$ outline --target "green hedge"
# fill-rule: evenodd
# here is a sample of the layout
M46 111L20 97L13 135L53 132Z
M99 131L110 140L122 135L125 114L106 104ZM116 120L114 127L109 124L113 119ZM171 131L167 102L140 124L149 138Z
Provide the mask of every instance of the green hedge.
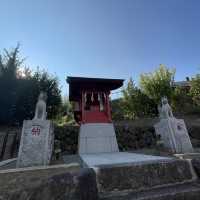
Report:
M187 126L188 131L191 138L194 139L200 140L200 126L196 125L192 125L194 126Z
M79 126L55 126L54 132L55 134L55 139L60 141L61 148L62 152L67 152L65 153L73 154L77 153L78 142L78 138Z
M115 129L118 143L120 151L130 151L143 148L150 147L156 145L156 137L155 133L154 128L148 127L144 127L126 126L115 126Z
M122 126L115 126L116 134L119 147L121 151L130 151L142 148L149 147L155 145L156 141L156 138L154 129L150 127L151 128L147 128L128 126L124 126L120 125ZM59 140L61 145L61 148L62 152L67 152L65 153L73 154L77 153L78 141L78 137L79 127L77 126L60 126L62 127L57 126L56 128L55 126L55 139Z

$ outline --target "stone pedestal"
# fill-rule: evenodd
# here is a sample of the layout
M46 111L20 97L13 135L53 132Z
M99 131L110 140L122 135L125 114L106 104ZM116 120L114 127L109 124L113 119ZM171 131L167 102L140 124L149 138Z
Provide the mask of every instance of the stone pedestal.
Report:
M162 140L163 140L164 144L165 147L170 150L174 153L188 153L193 152L193 149L188 133L184 120L180 119L177 119L173 117L169 117L171 118L161 119L161 121L154 126L155 130L157 135L160 135Z
M51 121L47 120L44 120L37 119L33 120L25 120L23 124L22 134L21 138L20 145L17 162L17 167L24 167L44 165L48 165L50 161L52 153L53 147L54 136L53 131L53 125Z
M79 133L79 154L101 153L115 152L119 152L119 150L116 138L114 127L112 123L87 123L81 125Z

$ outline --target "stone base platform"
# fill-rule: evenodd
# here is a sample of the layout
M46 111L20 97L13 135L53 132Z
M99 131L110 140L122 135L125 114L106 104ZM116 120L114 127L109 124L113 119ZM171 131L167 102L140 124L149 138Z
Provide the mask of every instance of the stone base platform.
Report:
M81 200L85 199L90 200L173 200L200 200L200 158L186 159L172 158L124 152L118 153L86 154L80 156L78 155L64 155L63 160L68 164L48 166L0 170L0 199L11 200L15 199L22 200L26 199L45 200L67 199L70 200ZM8 165L16 163L16 158L2 163L2 167L8 167Z
M96 173L97 178L97 182L100 199L105 200L168 200L166 199L175 200L196 200L200 199L200 187L199 180L197 176L194 172L189 161L185 160L177 159L161 159L156 160L152 159L148 161L136 161L132 163L127 164L113 165L104 165L93 167Z
M115 152L111 153L107 153L89 154L81 154L80 156L83 161L87 167L95 167L107 165L116 165L140 163L149 163L161 161L166 161L171 160L174 158L165 157L155 156L140 154L124 152Z
M79 154L97 153L112 152L119 152L119 150L116 138L114 127L112 123L87 123L85 124L81 124L80 130L79 133L79 142L78 148Z
M156 134L161 136L161 139L164 143L164 147L168 149L170 151L174 153L193 153L194 151L185 123L183 119L177 119L173 117L169 117L171 118L161 119L159 123L155 124L154 126L156 133Z
M23 125L22 133L19 150L17 160L17 167L24 167L41 166L45 166L49 165L51 159L53 147L54 136L53 127L53 123L49 120L45 120L36 119L32 120L24 120Z

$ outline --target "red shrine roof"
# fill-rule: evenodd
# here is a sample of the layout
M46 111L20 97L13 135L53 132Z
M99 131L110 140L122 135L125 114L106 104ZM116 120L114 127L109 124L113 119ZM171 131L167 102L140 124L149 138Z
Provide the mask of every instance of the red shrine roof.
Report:
M107 91L114 90L120 88L123 84L124 80L122 79L114 79L96 78L78 77L74 77L68 76L67 78L67 82L69 85L69 99L70 101L74 101L80 99L81 90L86 90Z

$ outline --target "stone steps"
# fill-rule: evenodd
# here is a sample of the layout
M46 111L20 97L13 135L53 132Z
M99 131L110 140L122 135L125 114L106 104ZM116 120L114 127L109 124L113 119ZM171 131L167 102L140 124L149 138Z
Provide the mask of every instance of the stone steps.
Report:
M165 186L148 190L139 192L130 192L126 191L122 192L114 192L109 194L105 194L100 196L100 200L199 200L200 198L200 183L198 182L192 182L194 183L175 184L171 186Z
M170 160L154 161L120 164L115 165L97 166L90 168L81 168L81 166L77 164L63 165L57 165L41 167L35 167L14 169L0 170L0 199L5 200L23 200L27 199L44 200L59 200L63 199L74 200L200 200L200 180L197 178L200 177L200 159L194 159L190 162L185 160L171 159ZM192 169L191 163L193 164L194 170Z
M102 200L200 200L200 183L192 167L190 162L186 160L173 159L171 160L152 162L131 164L111 166L102 166L96 170L97 178L97 182L100 198Z
M196 178L192 172L191 167L189 162L185 160L172 159L170 160L149 162L143 163L134 163L118 165L101 166L96 169L97 179L97 183L100 193L107 193L115 191L133 190L136 191L140 190L145 190L164 185L169 185L181 183L190 182Z

